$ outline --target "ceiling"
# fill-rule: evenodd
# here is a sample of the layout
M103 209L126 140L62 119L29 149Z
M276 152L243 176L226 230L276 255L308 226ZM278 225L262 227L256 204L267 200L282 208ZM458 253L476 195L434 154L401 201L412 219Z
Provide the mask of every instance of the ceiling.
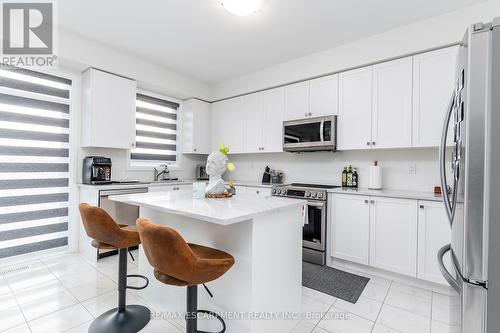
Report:
M222 8L218 0L65 0L58 2L59 24L63 29L102 43L121 51L126 52L209 83L215 83L353 41L484 1L480 0L280 0L264 0L264 7L255 14L245 17L232 15Z

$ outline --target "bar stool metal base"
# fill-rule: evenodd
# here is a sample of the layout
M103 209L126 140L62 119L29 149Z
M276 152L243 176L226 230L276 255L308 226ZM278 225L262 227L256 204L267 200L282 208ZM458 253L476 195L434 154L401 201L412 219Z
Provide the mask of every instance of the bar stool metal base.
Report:
M150 310L146 307L139 305L127 305L124 312L119 312L117 307L108 311L96 318L91 325L88 332L91 333L137 333L149 323L151 316Z
M226 330L226 325L222 317L215 313L211 311L205 310L200 310L197 308L198 296L198 290L197 285L188 285L187 288L187 299L186 324L186 333L224 333ZM215 332L211 332L198 330L197 323L198 325L197 318L199 313L203 313L213 317L219 321L222 326L222 330ZM211 293L205 285L205 287L210 296L213 297Z

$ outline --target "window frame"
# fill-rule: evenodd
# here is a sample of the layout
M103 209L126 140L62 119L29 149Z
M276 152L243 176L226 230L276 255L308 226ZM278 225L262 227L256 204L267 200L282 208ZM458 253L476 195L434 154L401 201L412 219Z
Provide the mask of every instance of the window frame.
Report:
M126 164L126 171L149 171L162 165L168 164L169 170L177 171L181 170L182 148L181 143L182 145L182 117L183 101L166 95L157 93L147 90L141 88L137 88L136 95L141 94L165 100L179 104L179 108L177 110L177 128L176 151L176 159L175 163L169 162L165 162L153 163L142 165L133 165L133 161L131 158L131 149L127 149Z

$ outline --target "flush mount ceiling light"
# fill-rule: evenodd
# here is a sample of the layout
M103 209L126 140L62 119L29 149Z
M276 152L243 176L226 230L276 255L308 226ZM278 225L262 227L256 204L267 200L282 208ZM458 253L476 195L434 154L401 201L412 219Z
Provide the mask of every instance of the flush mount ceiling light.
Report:
M222 0L222 6L228 11L236 15L241 16L246 16L250 15L254 13L259 9L261 4L261 0Z

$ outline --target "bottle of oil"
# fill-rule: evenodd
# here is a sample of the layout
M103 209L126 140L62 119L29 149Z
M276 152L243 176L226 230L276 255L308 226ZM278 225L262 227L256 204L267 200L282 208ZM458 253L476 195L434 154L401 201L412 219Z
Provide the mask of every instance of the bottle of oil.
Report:
M348 188L352 187L353 183L352 184L353 177L352 166L350 165L348 170L347 173L346 185Z
M346 187L347 185L347 167L344 167L342 174L342 187Z
M358 188L358 183L359 183L358 179L358 175L357 168L354 168L354 171L352 177L352 187L354 188Z

